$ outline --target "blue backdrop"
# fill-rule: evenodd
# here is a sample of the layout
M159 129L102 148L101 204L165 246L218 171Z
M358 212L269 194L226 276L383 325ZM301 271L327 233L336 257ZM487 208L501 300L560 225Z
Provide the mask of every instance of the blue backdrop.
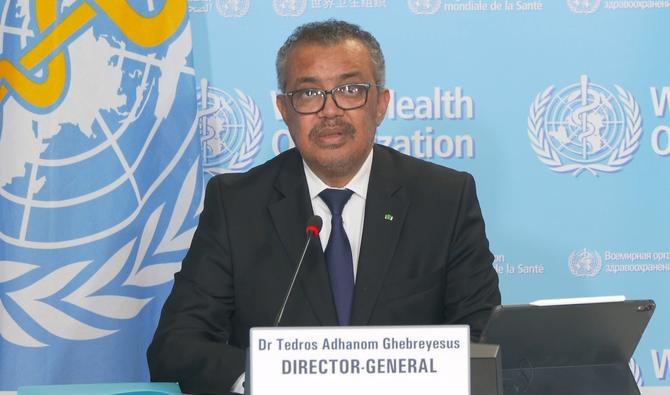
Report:
M231 101L230 117L235 113L240 129L222 128L220 134L234 153L245 152L255 157L245 168L264 162L290 145L287 130L273 104L277 87L274 64L277 49L296 26L309 21L337 18L357 23L374 34L383 46L387 64L387 85L392 91L392 100L385 121L378 130L377 141L417 157L474 174L506 304L527 303L538 299L608 295L655 299L659 306L635 355L632 366L640 385L666 386L670 347L668 336L670 294L666 288L670 277L670 123L670 49L666 39L670 34L670 1L499 0L385 1L380 0L276 1L189 1L193 26L196 78L211 98L224 97ZM204 168L217 172L236 167L239 161L231 153L230 158L204 156ZM260 111L261 123L243 106L247 103ZM242 138L261 135L257 146Z
M111 2L92 0L44 1L0 0L0 391L24 384L147 380L144 352L154 331L158 315L197 221L204 182L215 173L248 170L292 145L274 102L277 86L274 65L276 51L295 27L308 21L338 18L359 24L379 39L387 60L387 83L393 99L376 141L420 158L474 174L505 304L527 303L537 299L609 295L655 299L658 307L630 365L641 386L668 386L670 297L666 284L670 278L670 82L669 65L670 0L193 0L182 1L142 0ZM137 33L130 26L145 26L151 33ZM59 30L69 20L75 28Z

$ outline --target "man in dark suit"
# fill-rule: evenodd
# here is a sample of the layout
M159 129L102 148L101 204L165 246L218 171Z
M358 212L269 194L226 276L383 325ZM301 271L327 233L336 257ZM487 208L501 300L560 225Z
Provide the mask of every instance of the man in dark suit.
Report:
M477 339L492 307L500 303L500 294L472 176L416 159L373 143L377 126L383 121L390 94L384 87L384 59L376 39L352 24L332 20L299 27L278 52L277 71L282 94L276 99L278 107L297 146L244 174L216 176L209 182L198 229L162 313L159 326L148 353L152 381L178 381L186 393L226 393L241 382L250 327L271 326L301 253L307 220L315 213L325 218L320 238L311 244L281 324L286 326L450 324L470 324L472 337Z

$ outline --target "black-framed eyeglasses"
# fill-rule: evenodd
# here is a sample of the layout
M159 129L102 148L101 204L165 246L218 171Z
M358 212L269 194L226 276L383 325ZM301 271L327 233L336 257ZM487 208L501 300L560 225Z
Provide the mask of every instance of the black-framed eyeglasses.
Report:
M300 89L283 94L290 99L291 104L296 112L302 114L311 114L320 112L324 107L329 93L332 97L337 107L343 110L352 110L362 107L366 104L370 87L377 86L369 83L355 83L351 84L347 84L335 87L329 90L313 88Z

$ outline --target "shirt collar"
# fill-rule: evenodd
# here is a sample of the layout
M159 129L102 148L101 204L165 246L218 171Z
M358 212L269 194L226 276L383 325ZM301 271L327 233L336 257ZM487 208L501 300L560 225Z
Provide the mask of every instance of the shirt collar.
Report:
M358 171L350 181L341 189L349 189L364 200L366 199L369 180L371 172L372 160L374 150L371 150L368 156ZM309 167L303 159L303 166L310 195L310 199L316 198L324 189L331 188L320 179Z

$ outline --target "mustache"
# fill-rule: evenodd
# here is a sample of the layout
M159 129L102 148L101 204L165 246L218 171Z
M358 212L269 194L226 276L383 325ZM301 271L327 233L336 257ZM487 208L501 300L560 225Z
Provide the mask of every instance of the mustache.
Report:
M355 127L351 124L340 119L330 119L323 121L319 124L313 127L310 131L310 138L316 138L325 133L324 129L333 129L335 128L340 129L341 132L352 136L356 133Z

